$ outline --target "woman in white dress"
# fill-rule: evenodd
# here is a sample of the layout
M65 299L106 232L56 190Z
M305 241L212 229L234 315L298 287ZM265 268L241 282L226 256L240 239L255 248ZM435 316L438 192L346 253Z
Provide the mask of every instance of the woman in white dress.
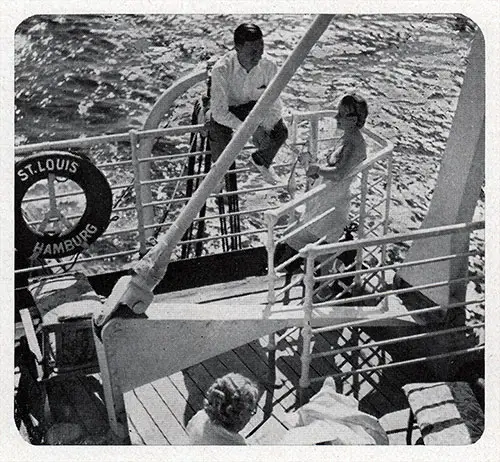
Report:
M351 197L350 188L354 178L349 175L353 169L366 159L366 143L361 131L368 115L368 109L366 101L357 94L348 94L341 99L336 116L337 127L343 131L342 137L327 158L327 166L321 166L314 164L309 167L307 175L315 180L313 188L325 182L326 186L321 195L317 196L306 204L305 210L295 227L300 226L334 206L336 210L287 239L286 244L276 249L276 264L286 260L306 245L315 242L321 238L326 236L326 243L336 243L342 236L345 228L349 221L349 210Z

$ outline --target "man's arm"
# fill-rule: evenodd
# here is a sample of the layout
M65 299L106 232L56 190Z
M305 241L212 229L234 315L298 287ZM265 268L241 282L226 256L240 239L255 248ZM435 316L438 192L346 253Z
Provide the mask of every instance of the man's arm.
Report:
M216 68L212 69L211 80L211 106L210 108L213 119L220 124L231 128L236 129L243 123L233 114L229 110L228 98L227 93L228 83L221 68Z

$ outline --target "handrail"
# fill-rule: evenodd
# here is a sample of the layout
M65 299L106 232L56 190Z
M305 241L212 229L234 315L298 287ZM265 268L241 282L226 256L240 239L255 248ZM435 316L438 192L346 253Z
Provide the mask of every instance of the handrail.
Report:
M322 184L308 191L299 197L285 204L278 209L268 213L269 217L276 220L280 217L285 215L296 208L300 205L308 201L312 198L320 194L322 190L327 186L323 183ZM387 156L392 152L393 146L391 142L386 142L387 146L386 146L374 156L367 159L354 168L347 176L346 178L353 178ZM373 134L373 137L381 138ZM327 111L319 111L319 113L325 112ZM369 132L371 137L373 132Z
M392 172L392 154L393 144L378 137L376 141L381 146L378 150L349 173L350 178L361 174L361 201L369 194L376 193L384 196L382 200L370 205L370 210L377 211L376 207L385 203L385 212L378 211L382 222L372 225L369 229L365 229L365 220L370 216L363 204L360 205L358 217L358 233L361 237L366 234L374 234L375 230L383 226L383 232L387 233L390 202L390 187ZM277 272L286 267L288 261L274 267L274 254L277 245L285 241L336 210L334 206L302 223L296 228L297 221L288 225L281 237L275 239L274 228L279 218L288 215L300 205L309 202L322 193L326 186L325 182L274 210L266 212L264 216L268 229L266 247L268 255L268 308L271 309L278 297L283 295L287 292L283 288L276 292L274 288ZM370 170L381 162L386 162L387 168L383 171L387 174L381 180L377 180L376 184L385 179L388 186L383 190L377 189L368 191ZM315 267L315 271L332 262L336 258L331 256ZM318 122L321 115L332 115L334 111L319 111L314 113L316 122ZM288 289L301 283L302 279L298 279L286 285ZM361 256L358 255L356 265L357 269L361 269L362 263ZM365 130L367 136L372 138L373 132ZM314 130L318 129L319 124L315 123ZM299 252L299 257L304 257L303 252ZM382 253L385 253L385 247L382 247ZM359 277L356 272L355 278ZM290 262L296 259L292 258Z
M329 281L353 276L375 272L400 269L410 266L416 266L420 265L440 262L448 260L478 255L479 251L470 251L461 253L453 254L432 258L417 260L410 262L404 262L388 265L384 265L363 269L321 276L316 276L314 279L315 282Z
M322 255L334 253L341 251L350 250L369 246L399 242L432 237L436 237L451 234L470 232L475 230L485 228L485 220L475 221L476 222L454 224L420 230L412 231L402 234L395 233L386 235L381 237L370 238L331 244L327 244L320 246L316 246L313 244L309 244L300 251L304 254L316 257Z
M314 284L319 282L323 285L331 281L346 278L354 278L370 274L383 274L387 271L413 266L455 260L477 255L478 251L459 252L415 261L398 263L390 265L385 265L385 253L381 264L371 268L361 268L343 273L323 276L314 276L314 258L332 254L336 255L349 250L356 250L358 255L365 248L378 248L387 244L426 239L433 237L463 233L469 233L485 227L485 221L461 223L408 232L403 234L391 234L332 244L321 245L307 244L299 253L307 261L306 270L300 277L305 286L305 296L301 304L304 314L302 334L304 347L301 357L302 370L299 382L301 389L307 388L316 379L309 377L309 367L313 358L336 355L386 344L404 341L405 338L396 338L373 344L354 347L332 349L326 352L313 354L310 348L314 335L345 329L353 329L377 322L385 322L405 318L413 318L437 312L442 313L457 309L463 309L467 306L484 303L484 298L471 299L454 302L450 299L447 304L435 304L405 311L390 311L379 308L388 302L389 297L418 292L442 286L454 287L458 284L467 284L471 282L484 280L484 275L458 277L446 276L441 280L407 287L375 288L374 292L354 293L346 299L340 298L342 292L334 296L329 301L315 302L313 298L316 291ZM316 328L311 328L311 321L316 310L326 308L336 310L347 306L352 307L352 313L357 313L363 306L365 310L370 310L365 303L371 300L376 300L371 316ZM350 375L394 367L399 363L390 363L367 368L353 366L349 372L337 376ZM449 357L470 351L468 349L451 351L436 356L435 359ZM430 360L427 356L404 361L400 364L408 364ZM454 327L450 332L459 332L476 326ZM448 331L437 331L423 336L444 335ZM479 323L476 327L482 327Z
M47 149L53 149L57 147L81 147L93 145L99 143L130 140L131 132L117 135L107 135L82 139L76 139L43 143L29 145L18 147L23 153L28 153L42 148ZM201 125L188 125L180 127L149 130L145 134L141 130L133 133L137 137L167 134L188 133L194 129L201 128ZM148 159L140 159L139 162L154 161L170 161L179 158L187 158L191 153L164 155L152 157ZM174 199L144 202L142 206L159 206L169 203L185 203L190 199L182 197ZM129 233L138 233L137 226L105 232L103 238L113 235L125 235ZM245 190L237 191L238 194L252 193L286 187L285 183L280 185L251 188ZM296 200L294 204L300 203L321 192L322 186L310 191ZM98 167L107 168L116 165L125 165L132 164L132 160L127 159L111 163L97 163ZM113 213L121 213L136 210L136 205L117 206L113 208ZM173 222L167 223L154 223L145 225L144 230L163 228L168 228ZM67 198L82 195L83 192L74 191L55 194L57 198ZM112 185L111 189L115 191L129 188L133 186L135 182ZM40 196L23 200L27 203L48 199L48 196ZM98 256L83 260L79 258L79 262L95 261L109 256ZM236 192L223 192L211 197L222 197L234 195ZM205 220L232 215L227 213L204 217ZM262 212L278 209L280 207L272 207L266 208L262 207L255 211ZM54 263L43 267L58 267L68 262ZM251 210L235 213L243 215L251 213ZM375 138L374 134L367 131L368 136ZM164 183L171 179L157 180ZM35 221L29 223L35 225L41 221ZM135 251L126 251L127 255ZM193 176L185 176L186 180ZM110 255L120 255L118 252ZM287 163L279 165L287 166ZM141 184L147 183L141 180ZM248 169L238 169L244 171ZM286 206L293 203L289 202ZM79 217L75 214L74 218Z

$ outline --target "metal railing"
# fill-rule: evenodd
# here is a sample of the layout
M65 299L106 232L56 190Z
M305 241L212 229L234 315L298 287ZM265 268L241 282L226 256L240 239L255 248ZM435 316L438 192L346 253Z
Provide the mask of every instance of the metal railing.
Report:
M386 234L388 230L391 194L393 145L365 128L364 133L374 146L367 159L354 169L349 175L355 183L348 220L357 224L357 238L361 239L367 236L375 237ZM327 184L323 183L313 189L274 210L267 211L264 215L267 228L267 237L266 246L268 258L268 311L277 302L279 297L284 297L293 288L303 284L304 274L300 273L283 287L276 291L277 282L288 275L283 271L288 265L301 258L299 254L276 266L274 261L276 246L313 225L335 211L335 205L305 222L298 222L295 218L295 212L299 206L307 206L317 200L324 192ZM332 110L297 115L293 120L293 133L296 133L298 123L305 120L309 122L309 146L311 159L316 159L318 154L318 131L319 121L323 118L333 118L335 114ZM360 271L368 256L375 254L373 250L367 256L363 248L356 255L355 268ZM315 266L315 272L332 263L337 256L333 255ZM281 232L277 232L276 224L284 219L288 219L288 226ZM381 245L379 251L381 260L385 260L386 250L385 245ZM315 294L323 289L327 282L322 282L315 290ZM325 243L325 237L318 236L317 244ZM359 274L355 273L356 282L359 286Z
M206 174L185 175L182 166L191 156L209 155L209 151L189 152L190 143L188 137L203 130L203 125L187 125L178 127L143 130L132 130L126 133L33 144L15 147L16 158L48 150L61 150L75 151L88 157L104 173L110 184L113 196L112 220L106 232L80 256L41 261L29 268L20 268L15 272L22 273L43 270L54 270L76 264L79 270L85 272L93 263L106 262L107 266L117 270L124 269L153 245L152 234L166 230L189 199L178 186L190 180L202 181ZM203 236L178 243L179 247L186 243L201 242L211 244L206 253L217 253L221 247L217 242L231 236L246 237L249 247L254 241L261 242L261 236L267 232L265 227L256 225L262 221L264 212L275 209L279 204L260 204L228 213L220 213L215 210L194 220L208 222L237 216L244 221L240 232L223 236L217 230L217 223L213 224L212 230ZM317 119L323 113L294 114L291 121L292 131L291 141L281 149L286 152L274 166L286 178L289 173L290 161L293 155L288 148L299 148L308 144L311 136L315 141L314 146L323 141L318 130L318 123L311 124L315 129L304 135L306 139L297 139L298 126L309 118ZM271 192L276 190L287 192L289 184L285 182L277 185L249 184L236 191L214 193L209 197L213 199L235 196L243 197ZM164 153L157 150L144 157L140 150L141 142L151 143L156 140L164 140L174 146L172 152ZM80 188L68 189L56 190L55 198L61 203L72 201L84 202L84 193ZM36 206L49 199L49 193L26 196L22 205L36 210ZM44 221L39 217L28 213L26 220L29 226L36 228ZM239 176L247 176L251 169L244 164L233 171ZM78 221L79 215L74 210L66 218L72 223ZM170 216L164 221L159 218L167 208ZM145 213L151 209L156 213ZM252 147L247 145L245 151Z
M470 257L478 255L479 251L474 249L432 257L414 261L389 262L383 258L376 267L356 269L343 273L318 276L315 271L316 259L352 250L374 249L389 245L401 248L401 244L442 236L451 236L461 233L470 233L484 228L484 221L438 227L400 234L391 234L332 244L311 244L302 249L301 254L305 261L305 272L303 279L305 293L302 303L304 314L302 330L303 345L301 355L302 369L299 383L301 389L305 389L315 382L320 381L325 377L310 377L311 362L316 358L331 357L345 361L346 354L356 351L364 354L365 360L332 376L337 377L347 377L360 376L368 379L370 374L390 368L425 363L483 351L485 346L476 341L467 343L472 331L484 330L484 322L462 322L455 325L446 321L446 313L459 310L484 309L484 298L473 290L474 284L484 284L484 274L469 276L467 262ZM432 328L412 335L395 336L379 341L370 340L346 347L338 347L322 352L312 352L313 336L335 331L341 339L344 331L352 333L359 328L398 320L420 325L426 325L425 316L439 314L442 322L432 323ZM455 340L446 345L443 351L433 350L431 354L425 349L411 358L392 361L373 361L374 352L387 345L404 344L410 341L418 341L455 335ZM450 295L448 303L437 304L431 300L419 301L414 306L406 299L403 310L387 310L387 301L411 294L425 294L427 290L438 287L455 287L462 284L465 294L462 300L455 300ZM339 293L326 302L317 302L314 297L316 284L357 276L362 285L351 285L349 295ZM427 283L412 286L398 285L393 278L399 269L427 265L429 276ZM346 318L354 320L313 328L315 313L324 309L335 310L350 310ZM465 276L452 278L444 277L440 273L432 275L432 265L443 262L465 265ZM364 279L377 273L386 283L378 286L369 291L365 290ZM392 281L387 275L392 275Z

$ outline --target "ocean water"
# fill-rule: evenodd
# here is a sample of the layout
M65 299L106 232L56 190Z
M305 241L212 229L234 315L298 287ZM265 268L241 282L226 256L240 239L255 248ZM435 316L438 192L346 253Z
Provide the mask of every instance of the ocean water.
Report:
M314 18L308 15L66 15L62 16L36 16L29 18L17 27L15 41L15 103L16 143L35 142L126 131L133 127L140 127L155 101L172 82L201 65L209 56L217 56L232 47L232 31L240 22L255 22L261 26L265 35L266 52L280 64L284 61ZM465 69L467 53L474 34L474 25L458 15L341 15L336 17L282 94L285 112L333 108L344 92L354 89L366 97L370 107L369 127L395 142L396 151L439 158L444 146ZM173 121L188 120L192 107L192 97L178 102Z

